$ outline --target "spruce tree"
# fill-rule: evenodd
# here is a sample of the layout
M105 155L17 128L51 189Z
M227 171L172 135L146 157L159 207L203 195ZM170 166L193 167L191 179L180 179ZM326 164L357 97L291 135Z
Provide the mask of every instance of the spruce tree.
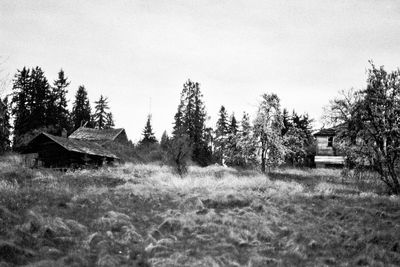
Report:
M141 141L140 142L141 145L150 145L158 142L154 134L151 123L151 115L149 115L147 119L145 127L142 133L143 137Z
M233 113L230 118L229 129L229 133L233 135L236 135L238 130L237 120L236 119Z
M182 111L183 105L182 101L178 108L177 112L174 117L174 121L173 132L172 131L173 136L178 136L185 133L186 131L184 127L183 126L183 113Z
M199 83L188 80L183 86L179 107L175 117L174 129L173 134L175 139L183 136L187 136L186 140L190 141L189 147L192 147L192 160L203 166L207 165L211 159L211 151L206 142L205 129L206 114Z
M76 94L71 115L74 130L75 130L82 126L86 124L87 127L92 127L91 118L91 108L86 89L82 84L78 89Z
M46 77L45 76L43 71L38 67L31 70L31 85L29 91L31 97L28 101L28 106L31 111L28 130L38 129L52 124L51 118L52 114L50 112L49 105L51 105L51 95L50 86Z
M107 112L109 109L108 102L107 98L105 98L101 95L99 100L95 102L95 112L93 116L94 127L98 129L103 129L105 128L107 124L107 120L109 116L109 112Z
M215 144L215 151L214 155L218 163L225 165L226 151L228 144L229 125L228 122L227 114L226 110L224 106L221 106L221 107L219 111L219 117L216 124L215 135L214 146Z
M50 107L52 102L50 86L43 72L40 67L36 67L31 70L24 67L21 71L18 70L15 76L13 84L12 109L12 115L14 115L14 146L17 148L22 145L28 140L34 131L40 131L41 128L42 130L53 133L55 132L48 126L52 125L52 110Z
M52 93L51 106L54 110L51 115L52 115L53 124L56 125L57 132L61 133L63 129L68 130L71 128L69 119L70 115L67 108L67 104L66 95L68 92L66 88L68 87L70 83L65 75L63 70L61 69L58 74L58 78L54 81L52 89Z
M238 138L237 134L238 132L238 128L237 121L234 115L235 114L232 114L229 120L228 134L227 137L227 147L226 152L227 160L226 158L227 164L228 165L233 166L240 165L240 159L238 147Z
M16 144L19 137L28 131L28 124L30 116L30 111L28 106L29 90L30 84L31 82L30 69L25 67L21 70L18 70L14 77L13 86L13 91L11 103L12 103L12 114L14 118L14 144Z

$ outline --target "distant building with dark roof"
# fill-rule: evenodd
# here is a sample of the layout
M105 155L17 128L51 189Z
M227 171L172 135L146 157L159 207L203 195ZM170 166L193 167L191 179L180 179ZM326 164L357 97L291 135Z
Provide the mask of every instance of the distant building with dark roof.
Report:
M47 133L41 133L35 137L28 143L23 152L25 154L31 154L34 161L32 165L55 168L75 167L89 165L101 166L105 163L109 163L119 159L114 153L105 148L106 145L114 142L124 144L128 142L128 138L124 129L93 129L84 127L80 127L68 137L55 136Z
M69 137L71 139L75 139L91 141L95 141L101 143L114 142L123 143L127 143L128 139L125 131L123 128L115 129L97 129L82 127L80 127L72 133Z
M317 144L316 149L315 163L317 168L320 167L325 167L343 165L345 160L344 156L340 154L337 150L334 142L338 132L344 125L340 125L335 127L329 128L324 128L313 134L316 139Z

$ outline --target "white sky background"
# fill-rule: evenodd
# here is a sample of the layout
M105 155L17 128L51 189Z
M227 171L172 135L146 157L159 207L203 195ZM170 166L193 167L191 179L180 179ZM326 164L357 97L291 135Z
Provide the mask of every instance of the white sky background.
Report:
M337 90L364 87L369 59L391 71L400 66L400 1L327 1L268 1L200 0L164 1L159 0L127 1L118 0L108 1L12 1L0 0L0 56L8 58L2 69L12 75L24 66L30 67L41 66L50 82L56 79L58 70L62 67L72 83L69 87L70 107L79 84L85 85L92 103L102 94L108 97L117 127L124 127L132 140L138 141L145 124L151 100L152 123L158 139L164 130L171 131L173 118L177 108L183 83L189 78L200 83L208 113L212 118L208 123L214 126L219 108L222 104L240 120L243 111L248 111L253 118L260 94L273 91L281 98L282 106L299 113L308 112L312 117L319 121L324 106L337 94Z

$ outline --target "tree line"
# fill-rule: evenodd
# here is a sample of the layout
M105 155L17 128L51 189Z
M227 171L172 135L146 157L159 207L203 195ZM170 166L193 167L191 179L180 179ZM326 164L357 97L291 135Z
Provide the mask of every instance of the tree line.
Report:
M6 151L11 149L11 144L10 137L12 132L13 145L13 149L18 151L23 145L39 132L44 131L56 135L62 135L63 133L70 133L81 126L101 129L110 128L114 126L113 116L109 109L107 98L101 95L99 100L95 102L94 112L92 112L87 91L82 84L77 90L71 111L68 110L66 96L70 82L62 69L58 73L57 79L50 84L43 71L40 67L30 68L24 67L15 74L12 85L12 93L0 101L0 151Z
M178 166L178 172L184 173L189 160L201 166L217 164L247 168L261 166L262 171L285 162L298 166L308 166L312 163L313 148L313 139L311 133L311 120L307 114L299 115L294 111L290 115L286 109L281 110L279 97L275 94L265 94L261 97L256 116L252 121L249 114L244 111L241 120L237 120L234 114L229 115L225 107L221 106L215 128L207 127L208 116L199 83L187 80L183 85L173 125L171 138L165 131L159 143L154 134L151 123L151 116L148 117L143 131L142 138L137 145L130 144L128 149L135 150L132 154L143 154L150 155L157 160L163 160ZM72 110L68 110L66 97L70 83L63 70L59 70L57 78L51 85L40 67L30 68L24 67L15 74L12 85L12 93L1 101L0 110L0 148L2 152L10 149L10 137L12 132L13 143L13 149L17 151L35 135L43 131L56 135L61 135L66 132L70 133L82 126L100 129L110 128L114 126L112 113L109 111L108 100L101 95L99 100L95 102L94 113L92 111L87 91L83 85L79 86L76 92Z
M315 152L314 141L311 133L312 129L312 121L307 114L298 115L294 110L290 116L286 109L281 110L279 97L275 94L264 94L261 98L255 119L251 121L249 114L245 112L239 122L233 114L229 115L225 107L221 106L215 128L207 127L207 114L200 87L200 83L189 80L184 83L173 125L172 136L168 136L166 130L162 135L159 146L151 127L151 116L147 121L143 133L143 138L138 145L145 149L150 147L164 151L170 163L176 166L178 173L184 174L189 160L201 166L205 166L218 163L222 165L246 168L260 166L263 173L268 168L275 167L285 162L297 166L310 166Z

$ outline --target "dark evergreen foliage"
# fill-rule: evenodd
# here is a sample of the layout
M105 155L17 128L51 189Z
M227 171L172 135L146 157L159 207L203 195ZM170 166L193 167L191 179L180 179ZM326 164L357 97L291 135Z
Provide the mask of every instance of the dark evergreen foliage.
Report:
M75 130L84 125L87 127L93 127L93 124L91 120L91 110L90 103L88 97L87 91L83 85L80 85L76 93L72 111L71 115L73 126L73 130Z
M225 165L225 161L227 156L228 142L228 135L230 131L227 112L224 106L221 106L220 110L219 111L219 116L216 124L215 135L214 145L215 145L214 157L217 163Z
M143 137L141 141L140 140L140 145L144 146L154 144L158 142L156 138L152 129L151 120L151 115L149 115L147 119L145 127L142 133Z
M17 150L22 144L23 136L36 129L47 127L53 129L53 135L55 132L53 114L54 110L52 92L46 77L40 67L36 67L31 70L25 67L21 70L18 70L13 83L12 108L12 114L14 117L14 146Z
M160 146L162 150L167 151L170 145L170 141L171 141L166 131L164 131L161 138L160 142Z
M67 102L66 95L68 92L66 88L68 87L70 83L65 75L63 70L61 69L58 74L58 78L54 81L52 89L53 89L50 98L49 112L50 116L50 125L55 125L56 130L59 135L64 129L70 132L72 127L71 128L70 116L69 112L67 108Z
M206 141L205 130L206 113L204 104L202 100L203 96L201 92L199 83L188 80L183 86L180 102L177 112L175 116L175 120L173 132L174 138L185 135L188 136L192 150L192 160L202 166L208 165L211 161L211 150L208 146Z
M238 130L238 126L236 118L235 117L233 113L230 118L229 131L230 134L235 135L237 134Z
M95 112L93 116L94 127L98 129L104 129L107 123L108 114L110 113L106 112L109 110L108 102L107 98L105 98L101 95L99 100L97 101L95 101Z
M285 161L291 165L300 166L306 166L311 167L313 164L313 158L315 154L314 138L312 136L312 119L309 118L308 114L299 115L293 110L291 117L285 108L283 115L283 123L284 127L281 132L283 133L284 143L286 148Z

